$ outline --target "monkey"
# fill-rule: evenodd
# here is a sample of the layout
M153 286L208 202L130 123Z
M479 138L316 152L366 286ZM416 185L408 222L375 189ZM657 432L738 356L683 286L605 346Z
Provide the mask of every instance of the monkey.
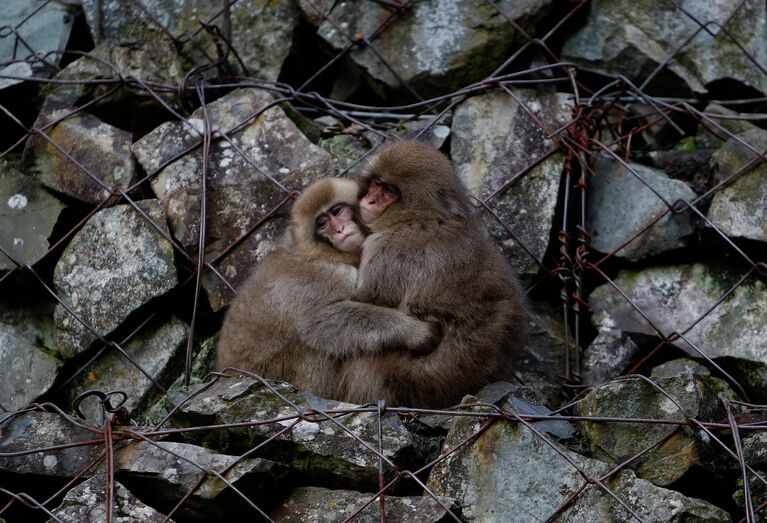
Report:
M338 399L342 397L340 374L343 361L356 355L381 353L389 350L425 351L435 347L438 335L433 324L397 310L366 303L354 302L349 299L356 288L357 268L365 232L358 213L359 187L356 181L326 177L309 186L296 200L291 208L288 226L280 247L266 255L243 283L225 317L217 349L217 369L237 368L253 372L263 377L287 382L325 398Z
M490 242L474 214L468 194L447 157L433 147L415 141L402 141L386 147L373 158L367 171L360 178L363 195L360 204L360 215L371 234L364 240L354 300L398 309L419 317L439 322L443 337L435 349L424 354L402 351L361 355L350 360L342 369L346 401L361 404L382 399L393 405L415 407L444 407L459 403L465 394L476 393L483 385L511 377L511 358L524 333L526 300L520 285L506 260Z

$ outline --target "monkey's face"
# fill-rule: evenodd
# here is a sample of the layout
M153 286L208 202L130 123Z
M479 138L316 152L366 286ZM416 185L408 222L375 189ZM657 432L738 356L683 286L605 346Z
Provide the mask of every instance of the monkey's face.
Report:
M360 213L363 223L368 224L383 214L387 207L400 199L400 192L397 187L376 177L371 177L365 193L360 202Z
M337 250L343 252L353 252L357 251L361 248L364 238L363 232L355 220L355 215L353 207L346 203L338 203L316 216L315 221L315 231L322 238L327 241Z

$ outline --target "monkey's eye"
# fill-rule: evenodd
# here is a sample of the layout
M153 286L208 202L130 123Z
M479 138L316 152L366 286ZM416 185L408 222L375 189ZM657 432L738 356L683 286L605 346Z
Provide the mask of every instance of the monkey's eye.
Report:
M316 221L316 228L320 230L324 229L327 225L328 223L328 219L325 215L318 217Z
M377 178L371 178L370 185L370 187L375 188L377 188L383 185L381 181Z
M341 205L337 205L330 209L330 213L334 216L338 216L342 211L343 210L343 206Z
M384 191L390 195L390 196L399 197L400 193L400 192L397 188L392 185L388 184L383 184Z

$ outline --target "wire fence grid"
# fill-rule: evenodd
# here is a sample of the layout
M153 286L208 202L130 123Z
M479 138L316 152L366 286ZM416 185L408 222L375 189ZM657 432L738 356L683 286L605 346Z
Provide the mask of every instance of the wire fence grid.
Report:
M339 24L335 28L349 44L293 84L265 81L232 72L241 64L231 36L230 1L223 0L220 12L190 33L172 34L157 18L151 20L178 45L194 45L204 35L215 37L218 52L188 71L178 85L154 84L123 73L118 65L94 58L114 71L111 78L82 81L0 74L0 79L18 79L38 86L68 84L99 88L99 96L40 127L31 126L23 108L4 103L0 109L11 128L4 130L6 144L0 159L17 154L31 138L45 141L109 194L87 211L69 230L58 232L46 253L29 263L15 260L9 246L0 245L0 252L16 265L0 276L0 293L15 289L13 282L21 277L37 286L97 338L99 347L60 387L85 374L100 355L115 350L139 369L161 396L168 392L157 376L141 366L124 347L166 306L163 302L145 307L137 329L117 337L96 329L55 292L48 269L63 248L94 214L118 201L129 205L168 242L185 274L180 284L189 302L190 331L185 356L185 382L189 383L205 295L202 288L203 276L208 274L234 292L236 285L218 267L236 248L287 207L301 188L281 183L278 173L266 172L236 145L234 151L272 185L279 197L276 205L256 218L246 232L213 258L206 258L206 178L211 145L220 140L235 145L231 136L273 106L286 103L312 117L325 115L384 139L396 139L397 125L418 120L424 124L421 135L450 115L451 111L470 96L492 92L505 93L555 145L552 149L517 172L509 172L502 186L476 204L478 211L495 218L535 261L540 271L527 290L531 296L556 290L565 336L561 383L569 398L555 412L545 415L525 415L491 404L462 405L440 410L393 407L380 403L345 409L309 409L296 405L269 382L244 370L231 372L263 383L264 388L295 411L291 416L203 427L210 431L251 426L275 425L281 429L223 468L211 468L184 455L174 456L223 482L259 516L269 521L269 515L226 477L235 464L267 448L301 421L321 425L336 425L379 462L379 489L345 521L354 521L369 506L377 507L382 522L386 519L386 497L402 483L415 485L444 508L449 519L461 521L461 514L448 506L422 480L430 468L471 446L488 429L498 423L522 424L582 476L581 488L545 519L554 522L580 497L593 489L605 493L637 520L642 520L623 496L608 485L610 480L686 426L705 434L720 448L721 455L741 470L745 503L741 521L761 521L767 501L756 503L751 488L767 488L765 477L745 461L741 439L763 429L765 406L749 403L743 386L707 354L711 348L691 340L688 333L742 286L767 277L767 262L760 247L730 239L705 213L713 196L766 161L767 151L746 142L722 124L730 120L765 125L767 115L759 113L767 97L720 100L724 104L749 111L734 116L705 113L699 98L658 96L652 84L698 34L723 34L746 55L754 71L767 76L766 68L738 42L739 35L728 33L728 20L701 20L681 4L670 0L680 16L689 17L699 28L693 35L680 35L678 47L639 84L624 77L604 79L599 85L557 55L563 36L590 7L586 0L568 2L543 34L528 34L506 14L500 2L487 1L526 40L483 80L441 96L423 97L377 50L377 41L415 2L376 0L390 13L372 34L347 34ZM669 330L655 321L615 280L616 253L668 216L687 214L710 231L712 248L726 253L740 277L692 323ZM57 124L126 89L143 93L166 112L166 120L184 123L197 137L193 143L127 188L112 187L79 161L50 135ZM667 419L597 418L571 414L590 389L580 382L581 352L593 337L588 300L590 290L605 283L613 287L655 333L658 342L618 380L641 380L669 399L681 414ZM157 441L192 429L168 427L173 411L154 427L139 426L122 407L127 397L119 391L91 391L85 397L94 396L105 408L104 426L91 427L69 411L70 406L46 402L1 414L0 427L29 412L53 412L66 422L92 435L86 440L0 454L3 459L92 445L102 451L56 492L41 500L9 485L0 485L0 517L23 510L60 522L53 510L64 493L102 466L105 480L105 521L113 521L114 450L127 442L143 441L167 452ZM706 129L723 142L733 140L753 154L751 161L690 199L668 200L630 164L639 134L661 125L676 133L677 141L689 135L681 120ZM665 211L613 253L595 256L586 222L586 197L597 173L593 165L598 154L607 155L624 167L662 201ZM416 470L402 469L384 453L383 440L367 441L338 422L358 412L374 413L381 428L383 415L392 412L411 418L433 413L481 419L478 431ZM536 428L535 421L556 420L665 425L674 429L647 448L621 462L597 477L567 457L553 436ZM537 257L497 214L494 206L537 165L559 152L565 159L555 243L543 257ZM668 391L638 373L663 350L671 350L681 339L736 389L744 401L724 400L727 418L715 423L700 420L685 411ZM203 150L199 244L197 250L189 250L139 206L137 194L171 162L194 150ZM378 106L335 100L314 89L351 52L369 48L398 81L409 100L397 106ZM275 96L273 103L254 112L230 129L213 128L204 109L202 129L191 125L178 107L205 107L206 102L236 88L263 90ZM546 125L512 88L518 86L552 88L569 95L572 108L571 120L556 129ZM35 18L37 11L17 25L0 27L0 39L13 41L17 59L4 65L24 62L59 70L58 60L91 56L88 51L62 51L39 56L21 35L21 27ZM165 516L173 518L195 491L190 489ZM337 23L310 0L305 0L325 21ZM339 173L353 172L368 155L364 155ZM639 103L649 109L640 119L631 108ZM203 386L177 404L177 409L204 390ZM542 65L529 65L530 55L542 56ZM139 0L131 0L135 7L152 17ZM213 373L210 384L223 375Z

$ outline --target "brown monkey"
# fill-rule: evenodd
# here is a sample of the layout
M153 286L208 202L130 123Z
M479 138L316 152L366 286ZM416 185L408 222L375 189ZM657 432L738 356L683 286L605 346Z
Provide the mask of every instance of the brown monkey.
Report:
M363 356L349 361L344 370L348 401L359 404L383 398L392 404L419 407L441 407L458 403L465 394L474 393L486 384L509 376L511 353L519 344L524 331L525 298L507 262L488 240L472 211L467 193L447 158L436 149L417 142L400 142L386 148L373 159L367 174L360 179L365 193L360 203L360 215L372 234L365 240L354 299L406 311L419 317L439 321L444 335L437 348L427 354L418 355L399 351L376 356Z
M293 205L284 245L266 256L241 287L225 319L218 347L217 366L219 370L229 367L241 368L269 378L285 381L324 397L341 398L339 364L345 358L360 354L372 354L394 349L427 350L437 345L432 325L397 310L348 300L355 291L360 250L364 237L358 222L359 184L349 180L326 178L308 187Z

